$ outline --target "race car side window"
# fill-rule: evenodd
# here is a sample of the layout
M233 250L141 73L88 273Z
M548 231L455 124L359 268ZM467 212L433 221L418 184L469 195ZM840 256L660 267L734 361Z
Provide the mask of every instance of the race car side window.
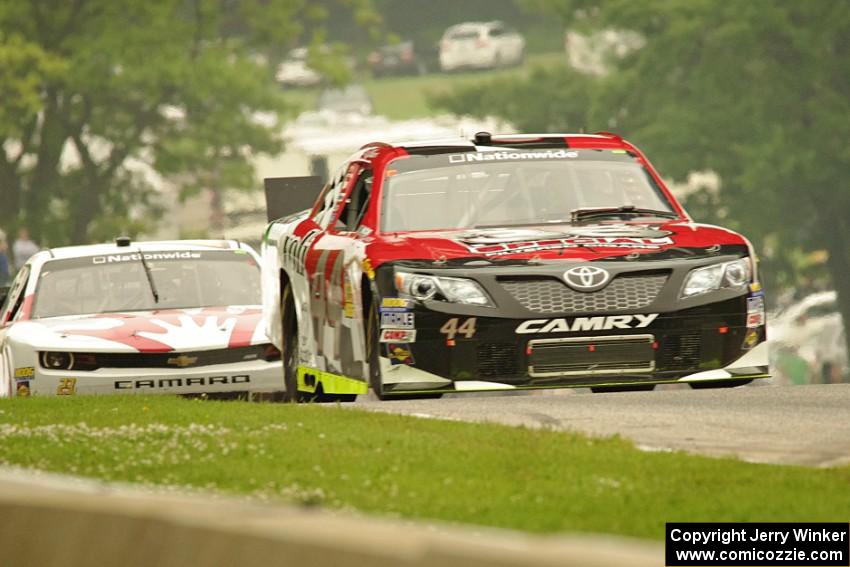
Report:
M338 231L354 231L358 229L368 207L371 195L373 176L371 170L364 170L360 174L345 203L335 227Z
M27 284L30 270L29 266L24 266L16 277L10 289L7 298L0 311L0 326L4 326L13 320L19 312L24 300L26 285Z
M326 191L324 192L321 205L314 218L315 222L326 229L334 216L334 212L338 210L337 205L344 189L347 185L350 179L349 168L346 164L338 170Z

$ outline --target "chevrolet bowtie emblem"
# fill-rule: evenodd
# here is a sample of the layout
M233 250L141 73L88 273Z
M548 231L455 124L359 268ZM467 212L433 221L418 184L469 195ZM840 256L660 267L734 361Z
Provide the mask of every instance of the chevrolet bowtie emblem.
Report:
M175 365L182 368L192 365L198 361L198 357L187 356L185 355L180 355L180 356L167 359L167 363L170 365Z

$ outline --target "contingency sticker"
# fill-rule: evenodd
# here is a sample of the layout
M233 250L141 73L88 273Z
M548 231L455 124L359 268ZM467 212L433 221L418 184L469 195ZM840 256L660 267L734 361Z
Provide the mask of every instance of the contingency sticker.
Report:
M748 298L747 299L747 327L750 328L758 327L764 325L765 316L764 307L764 296L757 296Z
M396 329L382 329L380 336L380 343L414 343L416 339L416 330Z
M34 367L23 367L19 368L16 368L15 372L15 376L16 380L29 379L34 377Z
M22 397L29 397L30 393L30 382L27 380L23 380L16 383L16 392L17 396Z
M413 312L381 312L381 328L385 329L389 328L400 329L411 329L415 328L415 317Z
M414 302L410 299L398 298L383 298L380 308L380 312L400 312L412 310Z
M391 365L414 365L415 363L411 349L403 344L388 344L387 349L388 357L390 360Z

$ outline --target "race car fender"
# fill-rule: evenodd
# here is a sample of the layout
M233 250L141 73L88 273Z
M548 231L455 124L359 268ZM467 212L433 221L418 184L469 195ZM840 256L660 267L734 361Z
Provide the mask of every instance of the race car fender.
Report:
M33 382L37 380L38 364L38 354L32 345L21 343L8 339L0 350L0 397L16 396L28 396L34 386Z

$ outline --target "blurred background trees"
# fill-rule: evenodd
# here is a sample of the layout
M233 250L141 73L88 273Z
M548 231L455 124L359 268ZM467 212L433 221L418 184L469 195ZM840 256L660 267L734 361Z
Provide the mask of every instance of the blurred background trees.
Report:
M8 229L28 225L36 240L54 244L110 239L117 233L138 233L156 211L152 191L157 177L167 176L186 196L201 187L254 187L252 155L280 151L279 124L289 108L273 80L273 63L295 41L322 42L327 15L335 6L359 17L367 29L372 24L368 1L313 2L306 0L158 0L150 3L131 0L69 0L65 2L3 0L0 4L0 145L0 225Z

